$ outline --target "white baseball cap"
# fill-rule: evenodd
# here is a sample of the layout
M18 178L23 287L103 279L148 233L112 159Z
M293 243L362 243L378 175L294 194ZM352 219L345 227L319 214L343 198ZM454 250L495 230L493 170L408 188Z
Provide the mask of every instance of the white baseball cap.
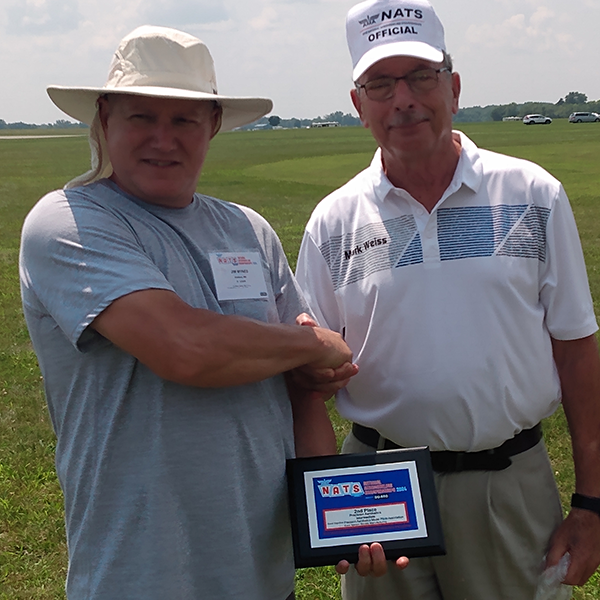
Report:
M438 63L443 61L445 48L444 29L432 6L425 0L367 0L354 6L348 13L346 23L347 40L353 63L353 80L357 81L366 70L380 60L393 56L408 56Z

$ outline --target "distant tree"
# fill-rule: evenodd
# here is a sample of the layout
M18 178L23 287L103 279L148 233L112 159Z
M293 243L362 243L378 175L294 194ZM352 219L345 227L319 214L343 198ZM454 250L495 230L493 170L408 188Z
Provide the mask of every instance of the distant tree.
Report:
M293 117L289 119L282 119L280 125L281 127L288 128L298 128L307 127L311 125L312 119L300 119Z
M503 118L505 113L504 106L497 106L491 111L490 115L493 121L501 121Z
M506 109L505 116L519 116L519 109L517 103L513 102L507 105L506 104Z
M85 125L79 122L75 123L64 119L57 119L54 124L50 125L50 127L59 128L76 128L85 127Z
M268 118L268 120L269 124L273 127L279 126L280 122L281 124L281 119L279 116L273 115Z
M565 97L564 101L568 104L583 104L587 102L587 95L579 92L569 92Z
M486 107L476 106L464 108L460 108L453 120L455 122L483 122L492 120L491 113L495 106L491 105Z
M6 129L7 124L6 123L3 119L0 119L0 129Z
M344 114L342 119L341 124L345 126L359 126L362 124L359 118L349 113L345 114Z
M563 98L561 98L556 102L555 106L560 106L564 104L565 102Z
M357 117L348 113L346 115L341 111L338 111L331 113L314 120L319 121L337 122L344 126L356 126L361 124L360 119Z
M344 117L344 115L342 111L335 111L335 112L325 115L323 118L324 121L337 122L341 124Z
M36 124L32 124L21 122L16 122L12 123L8 123L7 126L8 129L35 129L40 127L40 126Z

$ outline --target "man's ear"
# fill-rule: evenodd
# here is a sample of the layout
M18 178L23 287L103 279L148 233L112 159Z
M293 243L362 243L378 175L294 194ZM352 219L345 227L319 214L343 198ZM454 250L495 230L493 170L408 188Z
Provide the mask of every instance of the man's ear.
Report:
M452 110L453 114L457 114L459 107L459 100L461 89L461 82L460 75L454 71L451 75L452 77L452 85L453 99Z
M212 131L210 139L213 139L220 129L222 124L222 120L223 110L220 105L215 105L212 115Z
M351 89L350 92L352 102L358 114L362 124L366 128L370 128L362 110L362 104L358 90L354 89Z
M100 96L97 100L98 115L102 128L105 139L106 137L107 125L109 113L109 102L106 96Z

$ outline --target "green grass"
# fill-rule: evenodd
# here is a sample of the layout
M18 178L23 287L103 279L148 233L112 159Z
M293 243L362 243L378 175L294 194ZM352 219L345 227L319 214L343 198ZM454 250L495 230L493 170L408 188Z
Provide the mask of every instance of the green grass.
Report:
M43 398L42 383L20 310L17 263L20 228L25 215L41 195L60 186L88 168L89 153L86 138L0 140L0 600L63 600L66 563L61 493L55 477L53 460L55 444ZM360 128L339 128L226 133L214 138L199 188L202 192L255 208L273 224L281 238L291 263L295 263L303 228L312 209L321 198L370 163L375 145L368 132ZM549 126L524 126L519 122L460 124L460 128L480 146L538 162L563 181L574 208L580 230L597 314L600 300L600 124L573 125L559 119ZM574 486L568 432L561 410L545 423L546 437L565 507ZM297 576L298 600L339 599L339 580L331 568L301 570ZM575 600L600 600L600 577L598 572L586 586L575 591ZM343 437L349 426L331 410L338 439Z

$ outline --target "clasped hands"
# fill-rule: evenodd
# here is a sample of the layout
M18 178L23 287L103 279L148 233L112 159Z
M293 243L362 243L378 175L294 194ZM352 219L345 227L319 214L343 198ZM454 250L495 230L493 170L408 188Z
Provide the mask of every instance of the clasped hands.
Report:
M352 377L358 373L358 366L352 362L352 353L343 339L341 335L328 329L322 328L306 313L301 313L296 319L297 325L315 328L315 332L323 346L323 357L318 361L301 366L291 371L292 381L302 388L310 391L312 396L327 400L339 390L346 386Z

